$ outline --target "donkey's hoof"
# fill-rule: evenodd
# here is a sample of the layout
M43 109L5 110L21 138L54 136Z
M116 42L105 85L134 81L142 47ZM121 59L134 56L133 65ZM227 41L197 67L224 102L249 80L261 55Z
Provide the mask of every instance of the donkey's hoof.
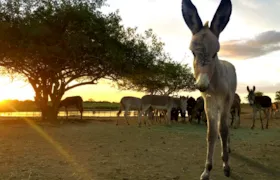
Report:
M253 130L254 128L252 125L251 129Z
M231 148L228 148L228 153L231 153Z
M200 180L209 180L210 178L210 172L205 170L204 170L200 177Z
M230 167L228 166L226 167L224 167L224 174L226 177L230 177Z
M200 178L200 180L209 180L209 174L207 174L203 173Z

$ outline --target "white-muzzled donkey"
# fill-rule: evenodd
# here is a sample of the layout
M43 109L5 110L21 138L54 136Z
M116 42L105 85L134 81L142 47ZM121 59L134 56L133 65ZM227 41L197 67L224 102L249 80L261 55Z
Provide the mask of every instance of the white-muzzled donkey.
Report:
M182 11L183 17L193 36L190 45L190 49L193 53L194 57L193 65L194 69L194 74L196 81L196 88L200 91L205 103L204 104L207 120L207 151L205 168L200 178L202 180L208 180L210 177L210 172L212 168L213 158L215 143L219 134L221 142L222 151L221 154L223 162L223 168L225 176L230 177L229 154L230 150L229 143L229 121L230 111L235 94L237 83L236 71L233 65L227 61L219 60L217 54L220 48L219 40L219 36L226 26L229 21L232 10L232 4L230 0L221 0L221 1L209 28L207 21L203 27L203 25L196 8L190 0L182 0Z

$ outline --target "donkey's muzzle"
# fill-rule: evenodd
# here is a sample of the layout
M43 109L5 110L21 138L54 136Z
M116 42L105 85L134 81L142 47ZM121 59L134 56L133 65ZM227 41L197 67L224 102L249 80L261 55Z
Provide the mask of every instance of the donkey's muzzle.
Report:
M196 89L197 89L201 92L205 92L208 88L210 86L204 86L195 84Z
M195 88L199 90L201 92L205 92L208 88L210 83L209 78L207 73L201 73L198 78L195 84Z

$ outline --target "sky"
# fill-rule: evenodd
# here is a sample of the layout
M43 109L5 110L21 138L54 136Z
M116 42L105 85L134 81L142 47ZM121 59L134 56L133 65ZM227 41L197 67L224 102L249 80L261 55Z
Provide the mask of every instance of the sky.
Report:
M233 7L231 18L227 26L220 36L221 49L218 55L220 59L228 60L236 67L238 83L237 92L241 96L242 102L246 102L245 97L247 94L246 86L256 86L256 91L262 91L267 95L274 99L276 90L280 90L280 25L279 21L280 11L280 2L273 0L236 0L232 1ZM165 50L171 55L174 60L184 64L188 63L192 67L193 56L189 49L189 45L191 38L191 34L182 17L181 8L181 0L107 0L108 7L101 8L103 12L107 13L118 10L123 20L123 25L127 27L138 27L139 34L150 28L158 35L165 44ZM89 85L76 88L66 93L64 97L75 95L81 95L85 101L90 98L97 101L118 101L125 95L140 97L145 93L130 91L121 91L104 81L96 85ZM6 77L2 77L0 81L0 87L2 94L0 94L0 99L33 99L34 95L34 91L27 82L19 81L12 81ZM192 0L198 11L203 23L211 20L221 0ZM182 95L190 95L194 97L199 97L200 93L197 91L191 93L187 92L182 93Z

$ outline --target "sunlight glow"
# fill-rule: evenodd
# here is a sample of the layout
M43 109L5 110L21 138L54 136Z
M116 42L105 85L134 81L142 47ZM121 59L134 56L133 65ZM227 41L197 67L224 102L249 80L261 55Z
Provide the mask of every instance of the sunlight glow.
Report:
M73 167L74 165L74 170L73 175L77 173L79 173L76 175L79 175L83 177L83 179L92 179L86 169L84 168L78 163L75 160L60 144L60 143L56 141L39 126L35 123L33 122L35 121L28 118L24 118L23 116L24 121L34 130L46 141L60 154L65 158L67 162L69 162ZM16 109L13 110L16 111Z

